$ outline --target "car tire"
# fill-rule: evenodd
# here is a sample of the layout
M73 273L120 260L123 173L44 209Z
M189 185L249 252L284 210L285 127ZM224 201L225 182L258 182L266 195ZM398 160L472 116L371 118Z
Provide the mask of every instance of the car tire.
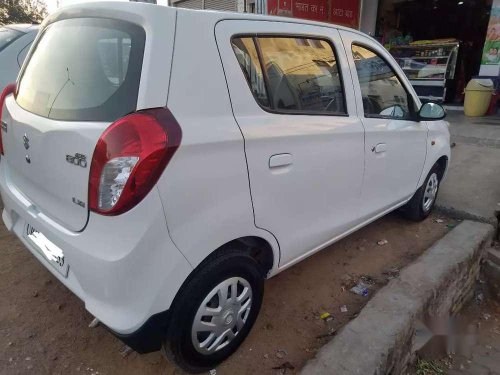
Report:
M442 176L442 172L439 165L435 164L427 176L424 182L411 199L403 207L402 211L405 217L413 221L421 221L427 218L433 210L437 197Z
M216 257L202 263L191 277L186 282L174 303L167 333L163 346L163 351L167 358L186 371L193 373L197 373L210 370L234 353L249 333L258 315L262 302L264 287L264 278L257 262L249 255L237 249L226 249ZM232 294L236 288L236 293Z

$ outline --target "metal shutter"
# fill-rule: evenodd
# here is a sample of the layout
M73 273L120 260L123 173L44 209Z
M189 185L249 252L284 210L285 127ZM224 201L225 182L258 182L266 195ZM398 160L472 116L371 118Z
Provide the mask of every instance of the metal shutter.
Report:
M237 0L205 0L205 9L211 10L228 11L236 12L237 10Z
M174 6L177 7L192 9L203 9L203 0L184 0L180 1L173 3Z

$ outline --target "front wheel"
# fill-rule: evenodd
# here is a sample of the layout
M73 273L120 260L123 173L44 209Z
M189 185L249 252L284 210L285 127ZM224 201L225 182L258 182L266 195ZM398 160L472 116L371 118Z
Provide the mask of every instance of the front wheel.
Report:
M438 164L435 164L429 173L424 183L416 192L409 202L404 206L402 211L407 218L414 221L421 221L428 217L434 207L439 189L441 177L442 175Z
M163 346L165 354L179 366L189 372L201 372L211 369L228 357L236 350L248 334L256 319L262 302L264 281L258 265L255 260L248 255L237 250L226 253L203 265L183 289L180 296L173 309L166 340Z

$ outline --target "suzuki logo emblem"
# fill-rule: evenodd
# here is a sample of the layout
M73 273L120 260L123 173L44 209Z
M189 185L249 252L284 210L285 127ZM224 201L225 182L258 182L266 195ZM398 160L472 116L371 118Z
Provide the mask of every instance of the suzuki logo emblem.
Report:
M29 149L30 146L29 139L25 133L23 136L23 143L26 150Z

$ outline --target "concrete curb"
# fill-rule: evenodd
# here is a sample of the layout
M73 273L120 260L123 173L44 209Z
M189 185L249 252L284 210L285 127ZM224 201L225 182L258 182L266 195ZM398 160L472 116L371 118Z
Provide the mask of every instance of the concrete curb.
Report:
M436 202L435 208L436 212L441 213L448 216L461 219L468 220L476 221L493 225L496 229L498 226L498 219L493 213L490 217L481 216L465 211L450 207L437 203Z
M471 295L474 283L479 274L480 263L485 254L484 247L494 234L494 228L488 224L469 221L464 221L430 248L415 262L401 271L400 278L392 281L378 292L368 303L357 318L344 327L339 334L321 349L314 359L310 360L300 373L305 375L318 374L398 374L405 373L407 366L412 362L416 323L425 315L438 316L456 313Z
M484 263L484 274L492 296L498 301L500 302L500 266L496 264L493 261L489 260Z

